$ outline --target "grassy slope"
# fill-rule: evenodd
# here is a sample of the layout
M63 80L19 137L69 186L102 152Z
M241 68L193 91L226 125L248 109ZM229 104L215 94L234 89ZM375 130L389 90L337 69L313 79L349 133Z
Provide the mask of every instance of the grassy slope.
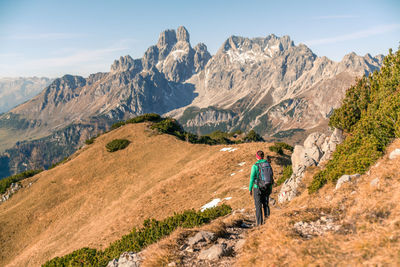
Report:
M242 266L358 266L363 264L371 266L400 266L400 175L398 171L400 167L400 156L393 160L389 160L387 154L400 146L400 140L398 139L388 147L386 155L370 168L368 173L360 177L358 183L345 185L339 190L335 192L332 184L325 185L317 194L309 195L305 187L301 196L295 199L291 203L273 211L270 219L266 225L254 230L248 239L243 252L239 255L237 265ZM314 221L322 216L322 212L330 214L336 219L336 223L342 224L346 230L339 233L327 233L323 236L317 237L307 240L295 233L292 226L299 221ZM305 180L306 185L311 183L312 175L315 169L310 172ZM379 186L371 186L371 181L379 177Z
M74 250L86 246L98 248L106 246L112 241L129 232L133 226L140 226L143 220L149 217L161 219L180 211L192 208L197 209L214 198L233 197L228 202L233 208L252 207L252 200L242 187L247 187L250 169L250 165L254 160L254 154L259 148L268 151L266 143L233 145L239 149L234 152L220 152L221 146L195 145L180 141L170 135L155 135L142 124L124 126L96 139L95 143L82 149L73 155L73 159L64 164L26 180L24 183L35 181L32 186L16 194L8 201L0 205L0 242L2 246L0 253L0 266L36 266L55 256L61 256ZM125 150L112 153L106 151L105 144L116 138L126 138L132 142ZM275 169L278 173L281 169L276 166L277 158L275 158ZM237 164L243 161L247 162L242 168ZM232 172L238 173L231 177Z

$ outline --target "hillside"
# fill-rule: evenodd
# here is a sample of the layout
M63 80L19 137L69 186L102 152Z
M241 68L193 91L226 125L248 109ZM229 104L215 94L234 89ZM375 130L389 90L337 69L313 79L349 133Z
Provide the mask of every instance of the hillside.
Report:
M399 254L400 246L400 175L398 171L400 167L400 156L390 160L389 154L400 147L400 140L398 139L388 147L386 155L375 163L367 173L335 190L335 184L327 185L316 194L309 194L304 186L304 192L290 203L274 210L270 219L266 225L253 231L248 238L244 249L237 262L238 266L354 266L366 265L371 266L398 266L400 262ZM306 186L311 184L312 175L316 170L310 170L305 180Z
M145 124L129 124L101 136L92 145L86 146L74 154L68 162L23 181L25 183L33 182L32 186L22 189L8 201L0 205L0 240L2 245L0 265L13 266L37 266L56 256L61 256L85 246L101 248L130 231L133 226L140 226L144 219L151 217L161 219L186 209L198 209L215 198L233 197L224 201L235 209L246 207L251 208L253 204L247 190L250 165L254 160L254 153L259 149L263 149L267 152L268 143L256 143L232 145L237 151L219 151L226 146L195 145L181 141L172 136L156 134L147 128ZM126 138L132 142L126 149L112 153L106 151L105 144L116 138ZM278 174L280 170L279 164L288 164L289 158L275 155L273 159L273 166ZM243 167L238 164L244 162Z

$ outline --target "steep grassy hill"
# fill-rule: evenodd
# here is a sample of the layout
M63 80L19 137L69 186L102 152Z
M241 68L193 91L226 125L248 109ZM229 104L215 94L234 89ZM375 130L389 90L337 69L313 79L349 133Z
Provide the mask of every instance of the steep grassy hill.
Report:
M56 256L61 256L83 247L103 248L131 230L135 226L141 226L144 219L151 217L161 219L187 209L197 209L215 198L233 197L224 201L235 209L254 206L251 198L248 193L248 183L251 165L254 161L256 150L261 149L268 152L268 143L257 143L230 145L238 150L232 152L219 150L227 146L196 145L181 141L170 135L161 135L147 127L147 123L125 125L97 138L93 144L86 146L74 154L70 160L54 168L23 181L25 183L34 182L31 187L22 189L9 200L0 205L0 242L2 246L0 253L0 266L37 266ZM106 151L106 144L115 139L128 139L130 143L127 148L111 153ZM289 158L271 153L276 174L282 171L278 164L288 164ZM242 167L238 164L246 161Z

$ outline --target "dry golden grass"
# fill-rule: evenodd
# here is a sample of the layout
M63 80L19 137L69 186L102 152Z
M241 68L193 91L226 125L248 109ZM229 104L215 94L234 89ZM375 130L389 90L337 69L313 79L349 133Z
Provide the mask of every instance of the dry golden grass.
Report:
M247 241L243 253L238 257L237 266L356 266L360 265L377 266L400 266L400 173L400 157L389 161L386 155L373 166L368 173L360 177L356 184L347 184L335 192L332 183L326 186L316 194L310 196L306 190L297 198L289 204L284 205L279 209L273 210L272 215L266 225L252 231ZM330 233L310 239L305 239L296 234L293 228L293 224L299 221L314 221L320 217L322 212L333 216L337 223L344 225L338 233ZM388 149L388 153L400 147L400 140L396 140ZM379 186L371 186L371 180L379 178ZM306 184L311 181L312 173L309 173L305 180Z
M169 236L145 249L143 253L144 258L143 267L151 267L168 266L169 263L174 262L179 266L181 261L179 254L180 246L184 244L190 236L194 235L201 230L210 232L214 233L218 237L223 236L226 232L227 227L230 227L234 225L239 221L241 222L244 217L242 213L235 213L237 214L228 215L224 217L216 219L209 224L200 227L196 227L192 229L179 229Z
M232 152L220 152L221 146L195 145L180 141L170 135L156 135L147 128L145 124L131 124L117 129L96 139L95 143L82 149L73 155L71 160L51 170L45 171L25 181L35 183L29 188L24 188L8 201L0 205L0 266L37 266L56 256L61 256L83 247L105 248L111 242L128 233L135 226L140 226L144 219L151 217L161 219L187 209L197 209L215 198L233 197L223 201L235 208L253 208L253 202L246 189L248 185L251 164L255 161L254 156L257 149L263 149L268 153L268 143L259 143L231 145L239 150ZM105 146L110 141L118 138L128 139L132 142L126 149L112 153L107 152ZM285 160L275 155L273 166L276 172L282 171L278 164ZM247 163L242 167L237 164L243 161Z

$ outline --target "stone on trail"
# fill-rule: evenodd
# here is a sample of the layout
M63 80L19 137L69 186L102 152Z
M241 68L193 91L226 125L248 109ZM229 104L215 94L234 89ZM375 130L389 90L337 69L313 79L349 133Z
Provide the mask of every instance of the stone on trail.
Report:
M396 149L390 153L389 158L391 160L395 159L396 157L400 156L400 149L396 148L398 149Z
M374 178L376 179L373 179L370 183L371 186L375 187L379 186L379 178Z
M211 232L205 231L201 231L194 235L194 236L189 238L188 240L188 244L191 246L192 246L200 242L207 241L207 242L215 240L215 234Z
M218 244L214 245L207 249L200 252L198 258L202 260L216 260L225 255L226 245L226 244L222 243L224 244Z

